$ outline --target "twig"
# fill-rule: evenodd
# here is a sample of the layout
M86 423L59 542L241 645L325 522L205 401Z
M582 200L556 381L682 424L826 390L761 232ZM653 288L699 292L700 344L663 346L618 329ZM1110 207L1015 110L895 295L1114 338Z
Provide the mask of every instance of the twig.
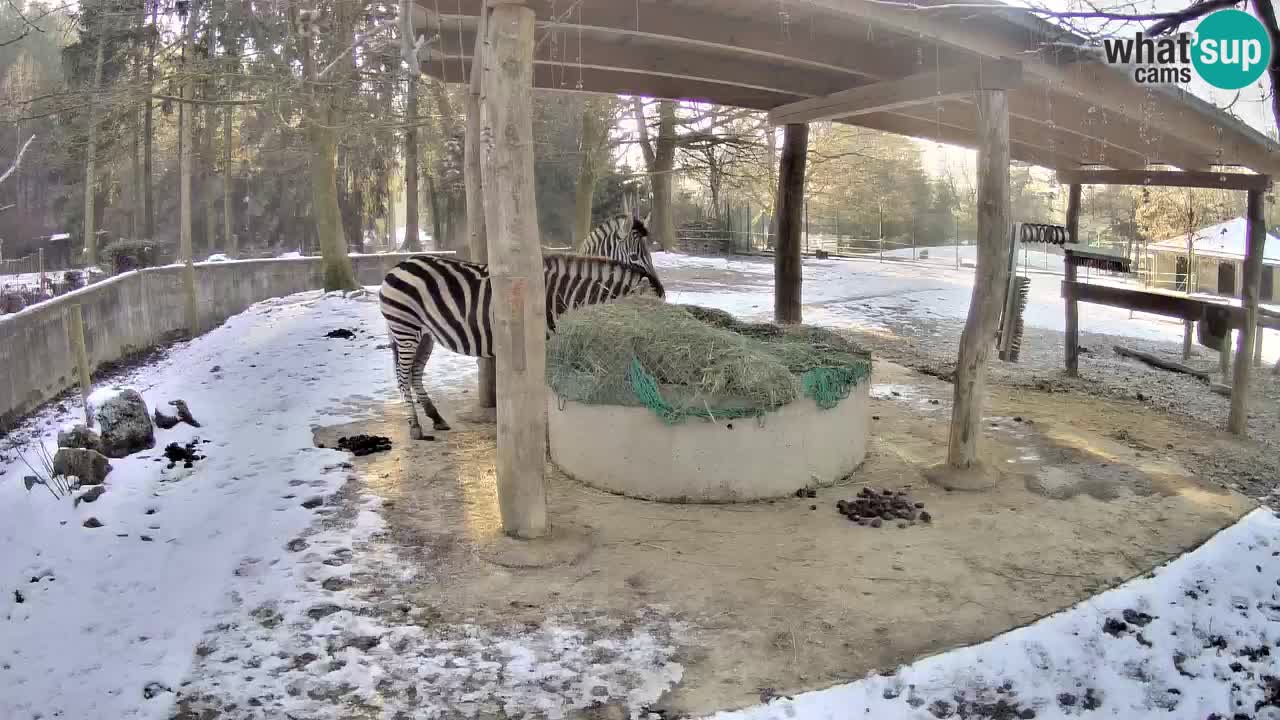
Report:
M3 183L11 174L17 170L27 149L36 136L34 133L23 145L19 151L11 167L0 176L0 183Z

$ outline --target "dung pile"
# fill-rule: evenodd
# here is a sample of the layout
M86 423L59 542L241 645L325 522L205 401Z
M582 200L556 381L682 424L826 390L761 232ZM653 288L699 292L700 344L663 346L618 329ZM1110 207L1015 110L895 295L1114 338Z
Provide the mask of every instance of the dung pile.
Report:
M167 467L172 470L179 462L183 463L183 467L188 469L193 467L194 462L205 459L204 455L199 454L196 449L201 442L199 437L183 445L174 442L167 445L164 451L165 458L169 460Z
M932 517L924 508L924 503L914 501L903 491L863 487L856 498L849 500L841 500L836 503L836 510L858 525L879 528L888 523L897 523L899 528L905 528L918 522L928 524L932 522Z
M384 436L361 434L358 435L339 437L338 448L353 453L356 457L364 456L378 452L389 451L392 447L391 440Z

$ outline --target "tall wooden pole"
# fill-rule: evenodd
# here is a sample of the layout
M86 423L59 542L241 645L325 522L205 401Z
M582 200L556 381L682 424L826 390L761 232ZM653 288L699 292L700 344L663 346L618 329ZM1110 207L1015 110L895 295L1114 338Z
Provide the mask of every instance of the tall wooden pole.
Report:
M983 89L977 94L977 124L977 231L978 255L971 301L959 348L955 374L953 411L951 420L947 464L952 469L964 470L976 465L987 369L987 358L993 344L1009 268L1010 243L1008 238L1010 209L1009 184L1010 146L1007 90L1002 89Z
M1247 209L1247 245L1243 269L1242 302L1245 317L1243 326L1240 330L1232 388L1228 428L1233 434L1244 435L1247 431L1249 388L1252 358L1257 334L1259 293L1266 232L1262 191L1252 190L1248 192Z
M481 101L486 38L486 19L483 11L479 31L476 36L470 80L466 102L466 123L464 143L464 176L467 217L468 246L471 262L484 264L488 262L488 242L486 234L480 139L481 127ZM483 409L496 407L496 380L494 359L488 358L478 358L477 404Z
M1067 375L1074 377L1078 375L1079 340L1078 311L1078 303L1073 293L1065 296L1065 364ZM1069 188L1066 222L1069 243L1074 244L1079 242L1079 217L1081 206L1082 185L1072 183ZM1070 283L1077 282L1077 268L1069 262L1064 262L1064 281Z
M776 216L778 220L778 236L775 251L775 322L781 324L801 323L802 267L801 233L805 210L804 187L809 130L807 124L786 124L779 168Z
M545 316L545 291L534 188L534 164L532 134L532 81L535 19L533 9L506 1L495 6L489 19L488 44L482 87L482 141L485 212L489 247L489 267L493 293L493 319L496 373L502 391L497 401L497 489L503 528L509 536L527 539L542 537L550 531L545 498L544 467L546 459Z

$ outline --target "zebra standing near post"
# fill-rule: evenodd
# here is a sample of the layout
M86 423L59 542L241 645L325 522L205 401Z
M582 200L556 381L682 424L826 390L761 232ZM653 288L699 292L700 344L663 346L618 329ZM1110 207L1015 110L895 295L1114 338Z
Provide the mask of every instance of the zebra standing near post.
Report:
M418 256L401 262L387 274L380 290L380 306L391 336L391 348L399 390L409 406L410 438L424 438L416 411L415 396L436 429L442 431L450 429L427 394L422 383L422 371L436 343L463 355L493 358L493 295L488 266L440 256ZM664 299L665 291L656 274L643 264L580 255L550 254L543 256L548 336L555 328L555 318L575 307L603 302L649 291Z

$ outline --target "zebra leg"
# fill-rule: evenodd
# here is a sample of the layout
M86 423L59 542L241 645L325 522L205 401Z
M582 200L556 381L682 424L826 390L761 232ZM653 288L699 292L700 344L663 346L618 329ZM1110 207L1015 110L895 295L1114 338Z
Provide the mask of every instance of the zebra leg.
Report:
M419 343L413 358L411 371L412 385L417 400L422 404L424 411L433 421L433 428L438 431L446 431L451 429L448 423L444 420L427 394L422 383L422 372L431 355L434 345L434 338L424 334Z
M413 359L421 342L421 338L417 339L409 338L401 339L393 335L391 345L398 388L408 407L409 413L409 433L411 439L418 440L423 438L423 434L418 418L411 381L413 374Z

